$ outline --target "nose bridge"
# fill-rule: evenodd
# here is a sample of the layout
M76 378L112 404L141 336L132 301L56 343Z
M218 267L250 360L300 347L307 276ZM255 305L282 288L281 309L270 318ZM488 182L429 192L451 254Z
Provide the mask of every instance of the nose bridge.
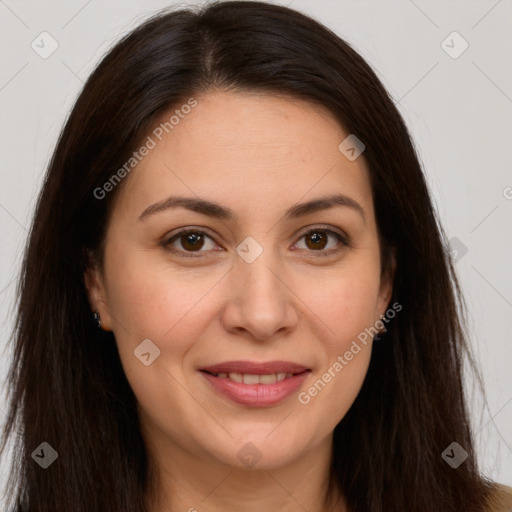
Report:
M273 308L277 305L277 301L283 300L279 281L275 275L280 265L271 247L267 245L264 250L262 243L261 244L251 237L247 237L237 248L237 253L239 257L235 263L235 269L241 286L238 292L243 299L249 303L260 302L264 303L273 302Z
M271 247L264 247L253 238L248 236L237 248L238 257L234 264L229 303L226 308L225 325L227 329L243 329L251 332L253 336L259 339L270 337L276 332L292 325L295 317L290 300L290 292L280 279L278 278L281 266L279 261Z

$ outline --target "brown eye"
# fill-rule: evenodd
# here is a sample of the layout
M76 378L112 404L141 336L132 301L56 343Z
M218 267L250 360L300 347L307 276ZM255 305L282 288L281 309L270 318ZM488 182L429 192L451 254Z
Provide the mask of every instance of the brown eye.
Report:
M315 254L315 256L328 256L338 252L344 247L349 245L349 240L348 236L342 234L329 229L315 228L304 233L300 239L300 241L305 240L304 247L300 248ZM331 241L337 241L334 245Z
M317 231L307 233L306 238L307 242L306 243L309 249L316 250L320 250L324 248L327 244L328 238L324 233Z
M199 257L201 252L208 252L209 249L215 249L216 245L210 236L199 230L184 229L177 233L165 241L163 245L166 249L181 256L190 257ZM208 248L208 242L210 245Z
M207 253L211 250L220 250L211 237L201 230L183 229L165 241L163 242L163 246L168 250L180 256L189 257L200 257L203 252ZM342 248L349 245L349 237L330 229L314 228L308 231L301 236L300 241L305 240L305 247L300 248L317 256L328 256L340 252Z
M189 251L194 251L198 250L202 248L204 244L204 235L196 232L190 232L185 234L180 235L179 239L183 248Z

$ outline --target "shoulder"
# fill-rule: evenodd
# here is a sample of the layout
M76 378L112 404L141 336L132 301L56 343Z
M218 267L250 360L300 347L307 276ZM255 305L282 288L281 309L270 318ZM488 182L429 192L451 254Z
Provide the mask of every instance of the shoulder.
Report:
M495 484L494 489L489 498L487 502L487 507L486 512L512 512L512 488L504 485L499 484Z

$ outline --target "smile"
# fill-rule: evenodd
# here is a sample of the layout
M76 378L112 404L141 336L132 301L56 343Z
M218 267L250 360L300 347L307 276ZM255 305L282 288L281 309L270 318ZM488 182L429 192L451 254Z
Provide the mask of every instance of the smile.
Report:
M303 382L311 372L311 370L305 370L299 373L285 372L280 372L264 374L256 374L232 372L209 372L202 369L201 373L206 379L214 391L218 394L238 404L253 407L266 407L276 405L285 400L292 395L298 392Z
M281 372L263 375L249 374L245 374L233 372L229 373L223 372L213 373L214 377L224 378L228 378L235 382L247 384L265 384L263 385L273 384L278 381L281 381L294 375L293 373L289 373Z

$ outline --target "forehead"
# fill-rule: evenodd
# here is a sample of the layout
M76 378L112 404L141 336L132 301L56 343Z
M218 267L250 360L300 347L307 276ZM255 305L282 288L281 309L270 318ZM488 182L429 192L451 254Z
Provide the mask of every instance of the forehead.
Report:
M197 103L193 108L181 108L177 104L157 120L154 130L148 135L155 145L134 169L121 193L130 205L140 209L171 194L195 195L214 199L218 202L235 205L237 209L275 201L279 204L298 201L302 197L315 196L337 192L351 195L371 210L371 191L368 173L364 159L348 160L337 147L348 136L332 114L324 107L290 97L264 94L216 91L193 97Z
M263 164L262 158L282 157L286 156L290 161L312 160L321 157L319 153L329 149L336 150L343 132L333 115L325 107L287 96L277 96L260 93L241 93L216 91L197 97L197 104L189 114L183 115L159 144L161 150L165 153L165 147L171 144L174 151L189 151L188 160L193 163L195 157L202 159L206 152L223 160L224 165L231 164L234 170L243 168L243 163L238 158L251 159L252 165ZM170 118L168 112L158 120L162 126ZM276 164L283 163L279 159Z

